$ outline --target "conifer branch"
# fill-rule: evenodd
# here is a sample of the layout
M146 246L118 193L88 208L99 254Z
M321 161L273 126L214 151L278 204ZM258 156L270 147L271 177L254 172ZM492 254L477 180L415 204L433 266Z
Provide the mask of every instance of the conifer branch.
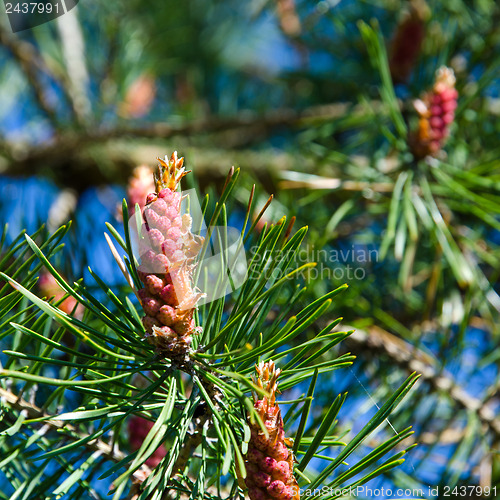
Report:
M487 405L488 401L482 401L470 395L450 377L439 372L431 357L416 347L378 327L372 328L368 331L352 327L348 325L340 325L341 329L356 330L346 341L347 345L351 344L353 349L359 349L367 353L373 354L374 352L381 353L389 357L394 363L403 368L409 373L417 372L422 375L422 380L427 381L433 389L447 394L459 407L475 413L494 435L496 440L500 439L500 420L492 409Z
M57 75L50 69L46 65L38 53L36 48L30 43L20 39L16 35L8 33L7 29L0 25L0 44L6 48L17 62L25 75L29 85L32 89L38 105L50 120L53 126L59 128L59 119L54 108L51 103L47 100L45 91L42 86L40 79L37 73L42 72L59 82L64 90L66 84L64 75L61 74Z
M72 424L65 421L58 420L55 416L45 412L34 404L29 402L10 391L0 387L0 398L7 402L10 407L19 412L25 411L29 419L44 419L43 423L54 430L59 430L63 429L68 432L63 437L67 439L80 440L88 436L78 431ZM118 462L127 456L115 446L112 446L105 442L99 439L95 439L82 445L91 452L99 452L103 456L114 462ZM150 471L147 465L143 464L138 470L133 473L133 477L137 479L142 480L145 473L149 475Z

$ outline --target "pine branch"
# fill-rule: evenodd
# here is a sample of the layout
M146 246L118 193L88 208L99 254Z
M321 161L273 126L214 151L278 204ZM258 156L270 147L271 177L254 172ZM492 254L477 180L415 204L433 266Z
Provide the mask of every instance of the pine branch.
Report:
M76 430L74 426L65 421L55 419L54 416L43 411L35 405L18 396L12 392L0 387L0 397L8 403L10 407L19 412L25 411L30 419L44 419L44 423L54 430L64 429L70 433L64 435L64 438L78 440L84 439L86 435ZM90 452L99 452L113 462L118 462L124 459L127 455L120 451L116 446L111 446L98 438L83 445ZM142 481L144 476L150 473L149 469L144 463L138 470L133 473L133 477L138 480Z
M378 327L373 327L368 331L361 330L347 325L341 325L340 329L354 329L355 333L346 340L346 344L351 344L355 348L371 354L375 352L381 353L387 356L398 365L410 373L417 372L422 374L422 379L428 382L433 389L447 394L458 406L475 413L494 435L496 440L500 439L500 420L492 409L487 405L487 401L482 401L470 395L450 377L439 372L430 356L407 342Z
M20 40L14 35L8 33L6 29L0 26L0 44L4 46L11 54L18 63L25 75L29 84L31 87L39 107L48 117L54 126L57 126L58 120L56 113L52 105L47 101L44 90L40 82L37 74L37 70L48 72L41 60L37 55L34 48L31 44Z

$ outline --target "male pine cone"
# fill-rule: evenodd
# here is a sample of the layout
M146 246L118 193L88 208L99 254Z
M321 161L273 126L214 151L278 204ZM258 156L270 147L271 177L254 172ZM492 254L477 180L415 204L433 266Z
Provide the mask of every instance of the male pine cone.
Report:
M280 373L271 360L256 366L257 377L253 381L268 394L260 399L254 394L254 407L264 424L267 433L262 429L258 422L250 422L251 436L245 463L247 473L245 483L248 488L248 494L251 500L296 500L300 498L298 485L293 474L294 457L292 452L286 445L283 420L280 409L275 398L277 390L277 380Z
M179 182L186 173L183 167L183 158L177 159L177 152L174 152L168 161L159 160L159 174L156 178L156 191L148 195L143 213L140 246L141 265L139 267L139 277L145 287L138 291L142 306L146 315L142 319L146 332L146 338L161 353L168 357L182 360L189 350L195 329L194 315L196 303L202 294L194 292L192 282L194 259L200 251L203 239L191 233L192 220L188 214L181 215L181 193L176 191Z
M457 104L458 93L455 87L455 77L452 69L444 66L437 70L434 84L432 89L423 96L423 98L415 101L414 105L419 116L418 129L410 135L410 147L415 157L419 159L428 155L432 156L437 154L441 150L449 135L449 129L455 118L455 111Z

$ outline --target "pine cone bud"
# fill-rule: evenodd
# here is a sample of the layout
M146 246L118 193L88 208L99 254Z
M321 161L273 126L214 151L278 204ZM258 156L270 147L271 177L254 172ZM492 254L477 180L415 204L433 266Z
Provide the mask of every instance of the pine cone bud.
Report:
M141 261L139 268L139 277L145 287L138 292L146 316L143 319L147 340L166 356L183 356L189 351L193 335L196 331L193 317L195 305L200 295L194 292L191 280L194 267L194 258L200 251L203 239L191 234L191 217L181 214L181 193L176 191L179 182L186 173L183 167L183 158L178 159L175 151L169 161L160 160L159 173L155 178L155 192L147 195L141 231L142 239L140 243Z
M419 122L417 131L411 134L409 143L413 154L417 158L422 158L428 155L436 155L442 148L449 134L449 128L454 119L454 112L457 106L458 93L455 88L455 79L453 70L447 67L441 67L436 73L436 79L432 90L423 96L421 100L415 101L414 105L419 117Z
M141 211L143 210L147 196L154 188L154 182L151 168L147 166L141 165L133 169L132 174L129 180L127 188L127 196L129 215L132 216L135 212L135 205L139 204Z
M253 381L269 394L260 399L254 394L254 407L265 426L267 433L263 431L258 422L250 423L251 435L247 454L245 458L245 465L247 473L245 483L248 488L248 494L251 500L268 500L272 499L285 500L296 500L300 498L298 485L293 474L294 457L292 451L287 448L285 441L284 425L280 410L275 398L277 391L277 380L280 373L271 360L256 366L257 377Z
M404 15L397 27L390 46L390 53L389 66L394 83L403 83L408 80L414 67L420 52L425 35L425 22L429 15L429 10L424 0L414 0L410 2L409 9Z
M142 445L149 432L153 426L153 422L138 416L132 416L128 422L128 429L130 445L131 450L134 451L138 450ZM148 466L152 468L156 467L165 456L166 454L166 448L162 443L155 451L145 462Z

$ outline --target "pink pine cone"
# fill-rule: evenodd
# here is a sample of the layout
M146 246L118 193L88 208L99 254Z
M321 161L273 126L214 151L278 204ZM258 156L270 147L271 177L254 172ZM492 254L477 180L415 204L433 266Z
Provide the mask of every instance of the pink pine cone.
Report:
M292 500L299 500L298 485L293 474L293 453L285 446L285 436L280 409L276 401L277 381L280 372L271 361L257 364L256 371L259 377L252 380L260 387L270 394L259 400L254 393L254 408L265 425L267 433L262 430L259 424L250 421L251 432L248 450L245 458L246 476L245 483L248 488L248 494L251 500L263 499Z
M409 144L414 155L418 158L422 158L428 155L434 155L441 150L449 134L449 129L455 118L454 113L457 105L458 91L454 88L455 82L455 78L452 69L445 67L441 67L436 74L436 79L432 90L425 95L421 100L415 101L415 106L419 115L419 122L418 129L411 134Z
M186 174L183 165L183 160L174 153L170 159L159 160L160 165L159 174L155 179L155 187L158 193L151 193L147 196L143 216L144 222L141 229L141 238L139 246L141 250L141 264L138 269L140 278L145 287L138 294L143 308L146 315L143 320L147 340L160 351L172 356L183 355L188 351L192 341L192 336L196 331L193 315L194 309L183 309L183 307L193 307L196 302L196 296L190 286L191 275L194 264L192 258L196 255L195 250L199 250L199 240L189 231L191 217L183 217L180 212L182 194L176 191L180 179ZM178 298L170 273L175 273L175 281L183 295ZM184 264L188 258L184 248L189 249L189 260Z

